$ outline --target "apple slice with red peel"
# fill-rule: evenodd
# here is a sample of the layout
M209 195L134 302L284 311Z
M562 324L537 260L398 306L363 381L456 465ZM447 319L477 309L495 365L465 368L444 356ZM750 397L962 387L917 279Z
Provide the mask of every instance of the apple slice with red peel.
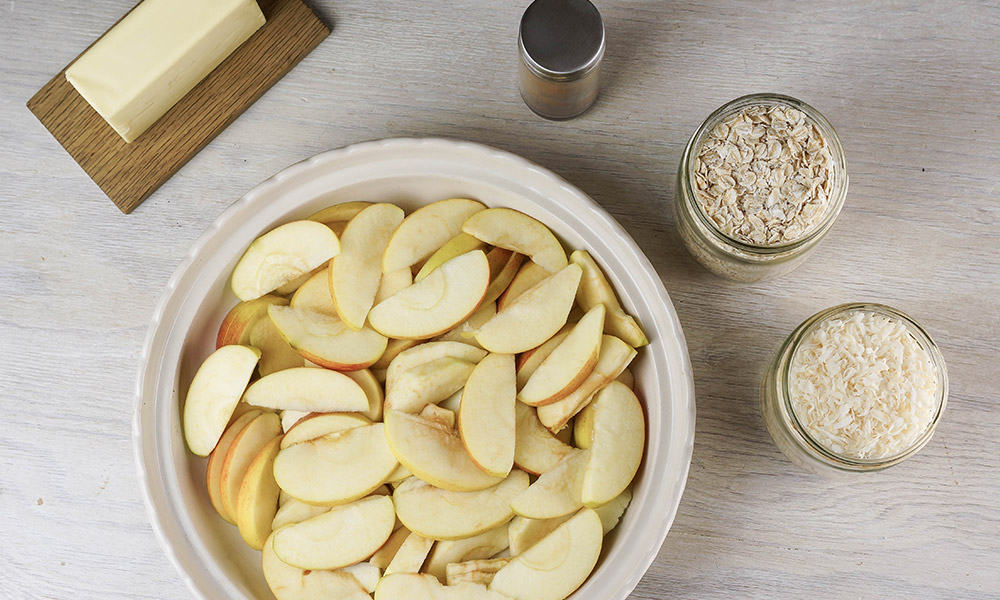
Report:
M583 509L544 538L497 572L490 585L491 590L512 598L530 598L534 600L562 600L574 592L587 578L594 569L602 549L603 533L599 516L592 509Z
M479 347L474 337L481 326L493 318L496 314L496 306L494 302L484 303L464 322L437 338L434 341L454 341Z
M478 491L458 492L440 489L414 477L402 482L396 489L393 494L397 515L406 528L422 536L438 540L456 540L474 536L502 525L512 518L511 501L528 488L529 482L528 474L514 469L508 477L495 486Z
M559 462L555 467L545 472L525 491L513 499L511 506L514 512L522 516L535 519L547 519L560 517L574 512L583 506L581 495L583 472L589 457L588 452L579 450L572 453Z
M519 296L538 283L551 275L547 270L536 263L530 262L523 263L512 281L497 301L497 305L498 311L503 309Z
M518 393L518 399L527 405L536 406L553 403L565 397L580 385L593 370L597 362L603 339L603 327L605 312L604 305L598 305L587 312L561 343L544 359Z
M418 271L414 279L415 281L419 281L423 279L431 272L445 262L460 255L476 250L485 250L488 246L474 237L464 233L459 233L442 246L427 259Z
M638 348L649 343L648 339L642 329L633 317L625 313L612 287L601 269L586 250L577 250L571 254L570 260L581 267L584 273L577 295L577 301L584 310L589 310L599 304L605 305L607 312L605 323L605 332L620 338L631 346Z
M612 382L596 394L593 401L583 411L589 424L591 445L589 452L589 460L583 472L582 499L585 505L595 507L611 502L627 488L636 474L642 458L645 439L645 422L641 405L636 395L626 386L619 382Z
M237 498L235 514L239 531L244 540L252 549L261 550L271 532L271 528L278 506L279 489L273 478L273 461L280 448L281 437L276 437L263 447L251 462L241 483Z
M575 265L568 265L550 277L540 282L524 293L480 328L476 338L482 347L492 352L512 354L523 352L539 346L559 331L566 323L568 315L573 305L582 271Z
M311 413L299 421L286 432L281 443L281 449L297 444L356 427L370 425L371 421L359 413L341 412L339 413Z
M184 433L189 449L198 456L207 456L216 446L227 426L235 408L253 373L261 354L256 348L239 345L228 345L217 349L201 364L190 385L186 396L184 408Z
M462 583L452 586L443 585L437 578L427 574L401 573L395 573L381 579L375 591L375 600L513 600L496 592L490 591L486 586L472 583Z
M487 254L487 259L490 265L491 279L483 300L484 303L493 303L508 287L524 261L525 256L503 248L493 248Z
M258 410L251 410L242 414L230 424L209 457L206 472L206 485L210 500L217 513L225 520L232 524L236 524L235 515L231 515L226 509L222 500L221 478L224 460L227 453L233 442L242 430L262 412Z
M280 420L274 413L262 412L243 428L233 441L223 460L220 478L221 499L226 512L236 520L238 498L240 487L252 461L267 444L281 435Z
M347 223L363 210L371 205L371 202L359 201L349 201L329 206L307 217L307 220L320 222L325 224L338 223Z
M385 570L384 577L396 573L418 573L435 541L414 533L410 533L400 546Z
M410 214L395 231L384 252L382 270L388 272L411 266L429 257L438 249L461 232L462 225L467 218L485 208L483 204L475 200L460 198L451 198L426 205Z
M451 341L433 341L431 342L421 343L412 348L407 349L399 353L389 365L386 375L386 389L393 387L412 369L418 366L441 358L450 357L470 362L477 363L488 354L484 350L468 344Z
M232 274L231 285L233 291L240 300L247 301L260 297L322 265L340 252L340 245L336 234L323 224L311 221L294 221L275 228L252 242L237 264Z
M385 433L390 447L399 462L419 478L439 488L456 491L475 491L494 486L503 479L488 474L477 466L466 450L458 434L433 421L418 416L389 409L384 412Z
M269 308L269 316L287 343L304 358L320 366L330 369L348 371L363 369L375 363L385 350L388 339L367 326L356 332L338 318L311 310L300 310L289 307L273 306Z
M525 352L519 355L517 363L517 382L519 390L523 387L534 372L549 355L561 344L575 324L567 324L567 325L541 345L531 350Z
M446 570L447 586L456 586L462 584L476 584L488 586L497 572L511 561L511 558L498 558L494 559L484 559L448 564Z
M421 281L415 283L376 305L369 314L370 325L377 331L388 337L399 339L423 339L440 335L466 320L479 306L489 284L490 275L488 262L484 253L478 250L461 255L446 262Z
M369 562L378 568L383 569L387 568L398 551L409 536L411 532L404 527L400 527L394 531L383 545L370 557Z
M513 356L508 354L489 354L475 366L464 385L463 394L458 417L458 428L463 442L471 458L478 466L489 474L498 477L506 477L513 465L515 441L515 414L516 380Z
M636 350L621 340L613 336L605 335L602 342L601 352L596 366L584 382L566 397L554 403L537 407L539 420L551 431L558 432L564 428L575 415L585 408L592 399L595 393L613 381L628 365L636 355Z
M443 583L446 578L446 568L448 564L457 563L471 560L491 558L501 552L508 547L508 528L506 524L477 535L462 539L447 541L438 541L432 550L424 566L424 571L438 578Z
M261 378L248 387L244 395L244 400L250 405L282 410L297 410L311 412L366 412L370 404L367 395L359 384L349 377L336 371L306 367L298 367L277 372Z
M360 330L364 325L369 311L373 305L382 275L381 260L390 238L404 218L404 212L397 206L386 203L378 203L365 208L348 223L340 239L341 253L330 263L329 272L330 293L340 317L351 329Z
M324 268L313 275L294 292L288 305L295 309L319 312L334 317L338 316L330 291L329 282L329 268Z
M387 382L385 408L408 413L418 413L429 404L436 404L447 398L463 387L476 366L475 363L452 357L444 357L416 365L401 375Z
M411 271L409 267L382 274L378 290L375 297L374 303L377 304L390 297L413 284L414 280Z
M276 531L266 540L262 553L262 568L265 580L277 600L316 600L322 598L342 600L371 600L371 596L365 590L354 575L344 570L329 571L325 570L304 570L290 565L281 560L274 552L273 543Z
M273 541L274 554L283 562L304 569L337 569L357 563L370 556L386 542L392 532L395 519L392 500L387 496L371 496L352 503L334 507L330 511L302 522L284 527L275 533Z
M381 485L397 466L397 462L386 443L384 426L381 422L345 430L289 446L281 450L275 460L274 473L278 485L292 497L311 504L324 505L342 504L366 496Z
M271 528L275 531L286 525L297 523L319 515L329 511L331 507L312 505L290 497L287 501L280 505L272 521Z
M516 405L516 434L514 462L518 467L530 473L537 475L548 471L555 467L563 458L574 452L573 447L556 438L549 430L544 427L538 419L536 409L519 402Z
M220 326L217 336L216 347L219 348L225 345L252 345L250 341L250 334L252 327L259 319L267 317L267 307L271 304L289 304L287 299L274 295L266 295L247 302L240 302L229 311Z
M462 231L475 237L488 244L529 256L533 262L537 263L551 273L559 271L567 265L565 250L549 228L539 221L521 212L507 208L491 208L472 215L462 226Z

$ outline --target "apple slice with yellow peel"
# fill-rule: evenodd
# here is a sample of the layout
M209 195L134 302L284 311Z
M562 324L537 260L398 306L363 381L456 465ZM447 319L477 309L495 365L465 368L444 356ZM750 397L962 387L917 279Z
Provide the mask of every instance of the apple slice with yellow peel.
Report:
M472 583L462 583L452 586L443 585L438 579L428 574L398 573L381 578L375 592L375 600L513 600L496 592L490 591L486 586Z
M260 351L253 347L237 345L228 345L217 349L201 364L190 385L186 396L184 408L184 432L188 447L196 455L207 456L216 446L227 426L260 358Z
M369 419L373 421L381 421L384 401L384 395L383 388L381 384L369 369L354 370L343 373L355 381L364 391L368 400L368 408L362 413Z
M369 314L370 325L377 331L388 337L399 339L423 339L440 335L466 320L480 305L489 284L490 275L488 262L484 253L478 250L461 255L446 262L421 281L415 283L376 305Z
M502 310L515 299L529 289L544 279L551 275L547 270L536 263L530 262L523 263L512 281L497 301L497 306L498 310Z
M538 407L538 419L551 431L557 432L564 428L572 417L585 408L595 393L613 381L628 365L636 355L636 350L616 337L604 335L597 365L580 386L564 398L554 403Z
M443 583L446 579L446 568L448 564L493 557L508 547L508 525L503 525L477 535L462 539L446 541L437 541L424 566L424 571L436 577Z
M393 233L403 220L404 212L397 206L386 203L379 203L365 208L348 223L340 239L342 252L330 263L329 274L330 291L339 316L352 329L359 330L363 327L378 290L382 274L381 262L383 253Z
M602 548L603 534L600 518L593 510L583 509L521 555L516 556L511 562L496 573L490 585L491 590L513 598L530 598L534 600L562 600L575 591L587 578L594 569Z
M371 600L371 597L361 585L356 577L347 571L305 570L287 564L274 553L273 544L277 531L266 540L262 553L262 568L265 580L277 600L317 600L323 598L342 600Z
M552 274L564 268L568 262L562 245L550 230L541 222L521 212L507 208L491 208L472 215L462 226L462 231L475 237L488 244L529 256L533 262L537 263Z
M553 434L540 423L535 409L517 401L515 408L516 422L516 434L514 462L518 467L532 474L540 474L551 470L564 458L575 451L573 447L556 438Z
M605 310L603 305L597 305L582 318L566 337L542 362L530 377L518 394L518 399L527 405L536 406L553 403L563 398L579 386L593 370L597 362L603 339L603 326Z
M283 337L303 358L328 369L348 371L366 368L375 363L385 350L388 341L385 337L367 326L358 331L353 330L337 317L309 310L300 310L289 307L273 306L269 308L269 316Z
M351 413L311 413L299 421L286 432L281 443L281 450L295 444L311 440L342 431L371 424L370 420L358 413Z
M626 386L619 382L612 382L596 394L592 402L583 411L589 414L591 446L589 450L589 460L583 472L582 499L585 505L593 507L608 503L621 494L628 486L636 474L642 458L645 440L645 422L641 405L636 395Z
M527 473L515 470L499 484L483 490L471 492L458 492L439 489L415 477L402 482L394 492L394 501L398 517L409 530L425 537L440 540L453 540L467 538L495 528L509 521L514 516L510 501L528 488L529 480Z
M413 367L401 375L387 382L385 408L408 413L419 413L427 404L435 404L447 398L463 387L476 366L475 363L452 357L442 357Z
M510 553L514 556L522 554L573 516L571 515L547 519L535 519L519 516L513 518L508 527Z
M521 389L541 364L562 342L569 334L575 324L568 324L541 345L531 350L525 352L519 355L517 363L517 380L518 388Z
M547 519L559 517L572 513L583 506L581 495L583 470L589 458L587 451L576 451L563 459L553 468L545 472L526 490L513 499L511 506L514 512L522 516L535 519Z
M385 433L390 447L399 462L419 478L439 488L456 491L475 491L492 487L503 479L488 474L477 466L470 457L457 433L445 428L438 423L418 416L389 409L384 412Z
M443 245L428 258L418 271L414 279L415 281L419 281L423 279L431 272L449 260L465 253L476 250L485 250L487 246L481 241L470 235L464 233L460 233Z
M246 389L243 400L252 405L281 410L297 410L311 412L365 412L369 407L368 397L360 385L348 376L332 370L303 367L297 367L270 374L256 381Z
M270 318L260 318L251 326L250 337L250 345L261 350L261 358L258 364L258 371L262 377L285 369L301 366L303 357L289 345L282 336Z
M446 409L434 404L427 404L420 413L421 417L438 423L449 429L454 428L456 419L456 413L451 410Z
M370 557L369 562L378 568L383 569L387 568L398 551L409 536L411 532L404 527L400 527L394 531L383 545Z
M367 495L380 486L398 465L386 442L384 424L376 423L345 430L289 446L281 450L275 460L274 475L279 486L293 497L307 503L321 505L334 505L352 501Z
M394 295L403 289L412 285L414 281L411 271L409 267L382 274L378 290L376 294L374 303L377 304Z
M502 248L493 248L487 254L487 259L490 265L491 279L483 300L484 303L494 303L510 284L524 261L524 255Z
M492 352L513 354L523 352L539 346L555 334L566 324L568 315L572 307L581 275L581 269L575 265L568 265L524 293L480 328L476 338L482 347Z
M602 523L603 532L606 534L616 527L629 504L631 500L632 496L631 490L627 488L618 496L609 502L592 508L598 513Z
M271 523L271 528L275 531L286 525L292 524L304 521L329 511L331 507L312 505L293 498L289 498L286 502L280 505Z
M496 306L493 302L484 303L464 322L437 338L434 341L454 341L476 346L478 347L475 336L481 326L487 322L496 315Z
M237 498L235 514L239 531L245 542L254 549L261 550L271 532L271 528L278 506L279 489L274 480L273 471L273 462L280 448L281 437L276 437L263 447L251 462L241 483Z
M307 217L307 220L320 222L325 224L336 223L344 223L348 222L364 209L372 205L370 202L360 201L349 201L329 206Z
M401 353L421 343L421 340L405 340L389 339L386 349L381 357L370 368L373 370L383 370L387 369L392 361Z
M267 444L281 435L280 420L274 413L262 412L243 428L233 441L223 460L220 478L221 498L225 511L236 520L238 496L242 482L252 461Z
M217 348L227 345L252 345L250 341L250 334L253 324L262 318L267 318L267 307L271 304L288 304L288 300L277 295L266 295L247 302L241 302L232 308L223 320L218 331L216 343Z
M411 532L398 549L390 563L385 569L385 576L395 573L418 573L435 541Z
M450 357L470 362L477 363L488 354L484 350L468 344L451 341L435 341L420 344L400 352L388 366L386 381L387 390L397 384L411 370L418 366L441 358Z
M458 428L463 442L471 458L478 466L489 474L499 477L506 477L513 465L515 442L515 412L516 382L513 356L508 354L489 354L475 365L464 386L458 419Z
M221 479L224 461L226 455L233 442L242 430L262 412L258 410L251 410L242 414L229 425L209 457L206 472L206 484L210 500L217 513L225 520L232 524L236 524L235 517L226 510L222 500L222 494Z
M511 558L498 558L489 560L483 559L449 564L446 568L446 578L448 586L455 586L466 583L488 586L497 572L511 561Z
M607 310L607 316L604 324L606 333L620 338L631 346L638 348L649 343L648 339L642 329L633 317L625 313L612 287L603 272L587 251L583 250L577 250L571 254L570 260L582 268L584 273L577 295L577 301L584 310L588 310L599 304L604 304Z
M382 271L389 272L411 266L429 257L438 249L461 232L462 225L468 217L484 209L484 205L478 201L461 198L452 198L431 203L411 213L394 232L385 249L383 258Z
M322 313L334 317L338 316L330 291L329 282L329 268L324 268L313 275L294 292L288 305L295 309L302 310L309 310Z
M340 253L340 245L336 234L323 224L311 221L294 221L278 227L258 238L248 247L234 269L231 281L232 290L240 300L247 301L262 296L318 267Z
M360 562L370 556L386 542L392 532L395 519L392 500L387 496L371 496L351 503L335 507L325 513L302 522L284 527L275 533L273 541L274 552L279 559L290 565L305 569L337 569Z

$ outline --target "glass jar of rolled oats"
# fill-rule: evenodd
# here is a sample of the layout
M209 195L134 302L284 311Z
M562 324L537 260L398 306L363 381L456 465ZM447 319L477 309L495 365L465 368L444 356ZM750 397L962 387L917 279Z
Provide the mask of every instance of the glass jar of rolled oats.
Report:
M833 127L816 109L795 98L773 94L754 94L735 99L713 112L691 137L683 153L678 172L675 206L678 229L687 248L707 269L723 277L744 282L760 281L786 273L800 265L833 225L843 205L849 184L844 151Z

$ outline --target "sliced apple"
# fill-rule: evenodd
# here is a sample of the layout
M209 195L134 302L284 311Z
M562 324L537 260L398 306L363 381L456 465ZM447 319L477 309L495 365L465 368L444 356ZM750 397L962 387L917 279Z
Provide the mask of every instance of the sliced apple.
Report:
M462 539L447 541L437 541L424 566L424 571L436 577L443 583L446 579L446 568L448 564L493 557L508 547L508 525L503 525L477 535Z
M609 502L592 508L598 513L601 520L604 533L606 534L616 527L621 517L631 501L632 495L631 490L627 488L618 496Z
M570 419L586 407L595 393L613 381L628 365L636 354L636 350L616 337L604 335L600 355L596 366L584 382L566 397L554 403L538 407L538 415L541 422L552 431L557 432L566 426Z
M439 403L438 407L451 411L456 414L457 414L460 409L462 395L464 390L459 390L450 397Z
M397 573L381 578L374 595L376 600L510 600L512 599L492 591L483 585L471 583L462 583L452 586L443 585L437 578L427 574Z
M584 273L577 295L577 301L584 310L589 310L599 304L604 304L607 310L607 316L605 322L605 331L609 334L620 338L630 345L637 348L649 344L648 339L642 329L633 317L625 313L612 287L603 272L587 251L583 250L577 250L571 254L570 260L581 267Z
M257 369L262 377L285 369L301 366L303 357L289 345L282 336L271 319L268 317L259 319L251 326L250 337L250 345L261 350L261 358Z
M516 418L516 434L514 462L518 467L532 474L540 474L551 470L564 458L575 451L571 446L558 439L540 423L535 409L517 401L515 414Z
M385 569L391 564L392 560L411 532L404 527L398 527L390 536L387 540L370 558L368 562L381 569Z
M487 354L484 350L468 344L450 341L422 343L414 347L400 352L397 356L388 366L386 381L387 389L397 385L407 372L421 364L429 363L434 360L446 357L455 358L469 362L478 363Z
M372 599L353 574L344 570L331 571L323 570L304 570L285 563L274 553L273 544L277 531L266 540L262 553L262 567L265 580L277 600L317 600L323 598L342 600L370 600Z
M553 468L545 472L526 490L513 499L511 507L518 515L535 519L547 519L559 517L572 513L583 506L581 495L583 470L589 458L587 451L576 451L563 459Z
M466 320L478 308L488 287L490 275L488 262L484 253L478 250L461 255L446 262L421 281L415 283L376 305L369 314L369 320L372 327L385 336L398 339L423 339L440 335Z
M443 408L434 404L427 404L420 413L420 417L436 422L449 429L454 428L456 419L456 412Z
M237 498L235 515L239 531L245 542L254 549L261 550L271 531L272 523L278 507L279 488L275 482L273 474L273 462L280 448L281 437L276 437L266 444L258 453L251 462L241 483Z
M212 506L223 519L232 524L236 524L235 515L230 514L226 509L222 500L222 494L221 479L225 457L234 440L247 425L260 414L260 410L251 410L242 414L229 425L209 457L206 472L207 489Z
M531 350L525 352L519 355L517 365L517 378L518 388L521 389L541 364L562 342L569 334L576 323L565 325L559 332L558 332L541 345Z
M232 274L231 287L237 297L244 301L255 299L309 272L340 253L340 245L337 236L325 225L311 221L294 221L275 228L252 242L237 264Z
M301 310L288 307L272 306L269 310L269 316L283 337L303 358L328 369L350 371L366 368L376 362L385 350L388 339L367 326L356 332L338 318L311 310Z
M518 400L531 406L549 404L564 398L581 384L593 370L597 362L603 339L603 326L605 310L603 305L597 305L582 318L566 337L542 362L530 377L518 394Z
M326 268L325 265L320 265L314 269L297 277L274 289L272 293L279 296L288 297L292 295L313 276Z
M392 485L395 485L409 478L413 475L407 468L400 464L386 477L385 483Z
M261 355L256 348L239 345L228 345L217 349L205 359L194 376L187 393L184 408L184 432L189 449L196 455L207 456L215 447L226 428Z
M348 371L344 374L354 380L364 391L368 400L368 408L362 413L368 418L373 421L381 421L384 401L384 394L382 385L375 376L368 368L354 371Z
M279 486L295 498L312 504L333 505L352 501L365 496L380 486L397 466L397 462L386 443L384 425L379 423L344 430L319 438L295 444L280 451L274 463L274 475Z
M387 369L392 361L401 353L421 343L419 340L405 340L389 339L386 349L380 358L370 368L373 370L383 370Z
M485 303L491 303L497 300L510 284L524 261L524 255L502 248L493 248L487 254L487 259L490 265L491 279L483 301Z
M630 369L626 368L622 372L616 379L618 381L624 384L634 391L635 388L635 382L634 375Z
M516 470L500 483L490 488L473 492L458 492L439 489L415 477L402 482L394 492L394 501L398 517L409 530L425 537L438 540L453 540L471 537L504 524L512 518L511 501L528 488L529 480L527 473Z
M311 413L299 421L286 432L281 443L281 450L295 444L315 439L352 428L372 424L368 418L358 413Z
M305 411L291 410L283 410L279 412L280 419L281 417L282 430L287 433L294 425L311 414L313 414Z
M508 558L496 558L494 559L483 559L449 564L446 568L446 578L448 586L456 586L462 584L476 584L488 586L497 572L512 560Z
M589 452L589 460L583 472L582 499L585 505L593 507L608 503L621 494L628 486L636 474L642 458L645 439L645 422L641 405L636 395L626 386L619 382L613 382L599 391L584 411L592 413L590 418L592 443Z
M500 482L501 478L490 475L478 467L468 454L458 434L422 417L389 409L384 412L386 438L397 460L418 477L434 486L453 491L476 491L491 487Z
M293 308L301 310L309 310L322 313L334 317L338 316L330 291L329 282L329 268L324 268L313 275L294 292L288 305Z
M307 217L307 220L320 222L325 224L336 223L346 223L367 207L371 206L371 202L359 201L349 201L329 206Z
M515 414L516 380L513 356L508 354L489 354L475 366L464 385L458 420L458 428L463 442L471 458L478 466L489 474L498 477L504 477L510 472L513 465L515 442Z
M293 498L289 498L288 500L280 505L271 523L271 528L275 531L286 525L292 524L304 521L329 511L331 507L312 505Z
M526 291L550 275L548 271L536 263L530 262L523 263L512 281L497 301L497 306L498 310L502 310L514 300Z
M413 276L409 267L382 274L378 290L375 297L374 303L377 304L390 297L409 286L414 282Z
M382 575L381 570L370 563L366 561L345 567L338 571L352 575L366 592L373 593Z
M519 516L514 517L508 527L510 553L514 556L522 554L535 544L540 541L572 517L572 513L565 516L546 519L535 519Z
M390 563L385 569L385 577L394 573L418 573L435 541L414 533L410 533L398 549Z
M476 346L478 347L475 336L481 326L487 322L496 315L496 306L494 302L484 303L465 321L449 331L434 339L437 341L454 341Z
M513 598L530 598L534 600L561 600L567 597L585 581L595 567L602 548L603 534L600 518L593 510L583 509L543 539L515 558L495 575L490 585L491 590Z
M387 381L386 391L385 408L410 413L419 413L427 404L435 404L447 398L463 387L470 375L476 367L475 363L452 357L442 357L413 367L399 376Z
M550 230L541 222L521 212L507 208L492 208L474 214L462 225L462 231L475 237L488 244L511 250L529 256L533 262L537 263L552 274L564 268L568 262L562 245Z
M461 232L462 225L468 217L484 209L484 205L478 201L461 198L452 198L431 203L411 213L396 230L385 249L383 260L383 272L390 272L411 266L429 257L438 249Z
M276 556L285 563L304 569L337 569L359 562L370 556L386 542L392 532L395 519L392 500L389 496L371 496L354 502L336 507L325 513L302 522L284 527L274 534L273 547Z
M250 332L253 325L258 320L267 316L267 307L271 304L287 304L289 300L275 295L266 295L247 302L241 302L232 308L223 320L218 331L216 343L217 348L227 345L250 345Z
M465 253L476 250L485 250L487 246L481 241L470 235L464 233L460 233L447 242L431 255L424 263L418 271L414 279L415 281L419 281L423 279L431 272L449 260Z
M243 398L248 404L281 410L295 410L311 412L363 412L369 409L368 397L360 385L350 377L336 371L305 367L297 367L273 373L259 379L248 387Z
M513 354L526 351L541 345L565 325L575 297L581 274L580 268L575 265L569 265L527 291L479 329L476 339L482 347L492 352Z
M221 498L226 513L236 520L238 497L242 482L252 461L267 444L281 435L280 420L274 413L262 412L243 428L233 441L223 460L220 481Z
M352 329L359 330L363 327L378 290L382 274L381 261L388 241L404 218L404 212L397 206L386 203L378 203L365 208L348 223L340 239L342 252L330 263L329 274L330 292L340 318Z

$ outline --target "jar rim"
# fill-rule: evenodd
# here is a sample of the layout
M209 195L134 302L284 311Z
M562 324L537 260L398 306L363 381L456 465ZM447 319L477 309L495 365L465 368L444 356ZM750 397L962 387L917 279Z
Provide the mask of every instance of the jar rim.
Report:
M899 463L922 449L931 439L943 415L947 403L948 393L947 369L939 348L927 331L906 313L884 304L857 302L838 305L814 314L798 326L786 340L779 351L774 378L779 382L777 403L782 420L797 434L794 438L800 443L804 442L808 448L831 466L848 471L877 471ZM814 438L800 421L791 404L789 380L790 365L800 343L816 326L830 318L855 312L872 312L900 321L914 338L929 355L938 377L935 414L924 430L908 447L893 455L871 459L851 457L833 452Z
M718 242L752 255L768 255L781 254L807 246L822 237L832 226L839 214L846 199L849 183L846 156L840 139L832 125L816 108L794 97L775 93L756 93L742 96L724 104L711 113L702 123L689 140L682 155L680 174L682 185L686 188L688 200L693 206L693 212L706 229L713 234ZM825 135L834 160L839 167L830 205L820 224L806 235L788 243L773 245L758 245L745 242L721 231L713 220L706 215L697 199L697 194L693 184L694 163L703 137L722 120L737 111L756 104L768 104L783 105L801 111L821 129Z

